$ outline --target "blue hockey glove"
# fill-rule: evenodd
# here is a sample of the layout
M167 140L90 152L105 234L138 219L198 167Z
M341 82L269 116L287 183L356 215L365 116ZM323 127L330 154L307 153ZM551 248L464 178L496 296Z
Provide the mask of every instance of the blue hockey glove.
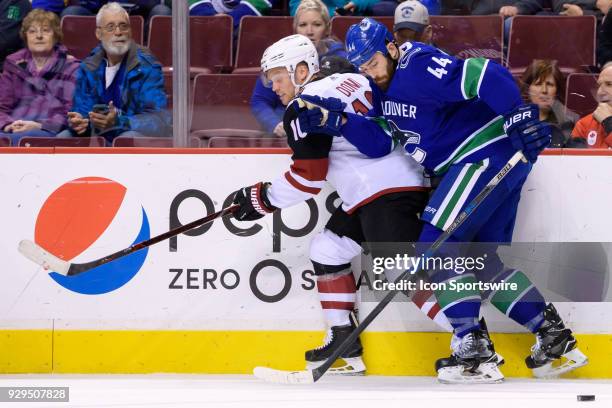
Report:
M240 221L249 221L256 220L263 217L267 214L276 210L276 207L270 204L267 195L267 190L271 183L264 183L260 182L252 186L244 187L237 191L234 196L233 203L239 205L238 209L234 214L234 218Z
M322 133L334 136L341 136L340 128L342 125L342 114L346 106L339 98L322 98L318 96L305 95L301 95L297 100L300 109L298 112L298 119L301 130L307 133Z
M524 155L531 163L535 163L540 152L551 144L552 130L548 124L539 120L539 109L537 105L533 104L525 104L517 107L505 116L504 128L514 148L522 151Z

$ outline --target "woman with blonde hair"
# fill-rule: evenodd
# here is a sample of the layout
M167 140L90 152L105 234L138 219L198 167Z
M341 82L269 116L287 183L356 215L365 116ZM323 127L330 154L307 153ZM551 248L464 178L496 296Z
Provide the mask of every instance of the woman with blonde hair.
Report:
M59 17L55 14L41 9L34 9L24 18L20 34L26 44L25 48L8 56L4 65L4 70L0 78L0 135L9 135L14 145L23 136L41 137L55 136L67 126L67 113L70 109L76 81L76 73L80 63L75 58L67 54L67 48L61 44L62 36Z
M331 56L346 58L347 54L342 43L331 35L331 20L327 7L319 0L303 0L296 9L293 26L295 34L301 34L309 38L316 47L320 59ZM283 128L282 119L285 108L276 94L270 88L266 88L258 78L250 101L252 112L264 129L268 132L280 137L286 136Z
M372 9L372 6L376 4L379 0L325 0L321 2L328 11L328 15L364 15ZM290 15L295 16L299 7L303 1L297 0L289 0L289 9ZM337 13L337 9L343 9L342 14Z

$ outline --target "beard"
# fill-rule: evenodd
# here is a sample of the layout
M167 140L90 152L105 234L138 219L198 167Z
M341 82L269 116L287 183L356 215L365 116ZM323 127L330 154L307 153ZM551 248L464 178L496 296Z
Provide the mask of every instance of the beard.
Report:
M102 41L102 45L107 54L118 56L122 56L127 53L131 44L131 40L126 38L124 45L114 45L111 40L106 41Z

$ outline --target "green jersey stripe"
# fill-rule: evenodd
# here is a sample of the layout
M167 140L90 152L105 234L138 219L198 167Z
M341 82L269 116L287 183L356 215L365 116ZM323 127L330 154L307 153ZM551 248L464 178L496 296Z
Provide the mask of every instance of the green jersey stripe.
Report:
M469 58L464 63L461 86L464 99L470 99L478 96L479 88L487 65L487 60L484 58Z
M437 210L441 214L435 224L438 228L443 229L454 207L463 193L469 182L476 172L477 168L476 166L468 165L464 175L460 175L458 178L458 183L456 183L446 196L450 196L450 198L445 206Z
M530 290L533 284L525 274L520 271L517 271L505 280L506 283L517 283L517 290L502 290L496 291L494 295L491 298L491 304L495 305L495 307L503 313L508 314L512 307L521 296L529 290Z
M497 116L486 124L472 133L442 162L433 170L437 174L443 174L452 164L497 141L507 137L503 129L503 119L501 116Z
M440 219L444 210L447 206L449 202L452 198L454 192L463 179L468 169L468 166L464 166L461 170L457 177L453 182L453 184L450 188L444 199L440 205L431 221L432 225L439 227L437 228L442 228L443 223L440 223Z
M475 185L478 180L482 174L488 167L489 163L489 159L485 159L483 162L476 164L477 168L474 176L470 178L466 187L461 194L457 202L453 203L450 214L444 224L442 229L445 230L450 227L450 225L456 218L467 200Z

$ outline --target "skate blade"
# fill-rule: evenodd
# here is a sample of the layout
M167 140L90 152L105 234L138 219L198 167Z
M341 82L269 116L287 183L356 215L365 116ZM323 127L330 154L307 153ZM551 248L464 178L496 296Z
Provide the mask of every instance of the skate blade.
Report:
M253 372L254 376L267 382L282 384L311 384L315 382L312 371L290 371L278 370L266 367L254 367Z
M366 368L364 363L361 357L356 357L352 358L340 358L336 360L332 366L327 370L326 375L339 375L352 376L365 375ZM306 366L307 370L313 370L325 363L325 359L321 361L313 362L307 361Z
M445 384L493 384L503 382L504 376L499 369L496 363L484 363L479 365L475 371L464 370L463 366L447 367L441 368L438 372L438 382Z
M505 360L503 356L501 354L497 353L496 352L493 359L491 359L491 363L494 363L499 367L505 364Z
M550 362L540 367L532 369L534 377L539 378L553 378L588 364L588 358L577 348L574 349L561 356L561 358Z

